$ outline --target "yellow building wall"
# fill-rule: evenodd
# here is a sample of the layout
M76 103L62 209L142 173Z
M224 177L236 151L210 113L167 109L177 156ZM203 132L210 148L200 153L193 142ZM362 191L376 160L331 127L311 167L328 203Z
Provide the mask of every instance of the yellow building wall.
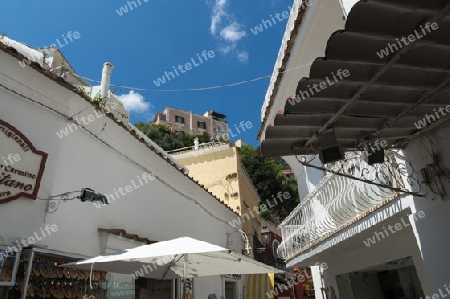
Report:
M237 172L237 159L235 148L230 148L217 152L206 153L196 156L192 156L185 158L174 157L189 170L189 176L198 181L208 189L212 193L221 200L225 202L229 207L240 214L241 205L239 196L232 196L232 194L237 192L239 195L239 186L237 178L226 179L226 176Z
M255 219L260 225L261 221L259 214L259 203L260 199L255 190L252 183L247 181L251 180L243 167L239 167L238 173L238 177L240 193L240 199L242 203L242 211L241 215L245 221L243 224L243 231L257 236L259 241L262 241L259 232L262 228L261 226L255 227L253 219ZM252 248L255 248L253 242L253 237L250 241ZM243 178L247 175L247 179ZM248 208L245 207L248 206Z
M203 153L197 156L191 155L180 158L175 155L174 157L189 170L189 175L203 185L212 193L240 215L246 214L243 220L242 229L249 237L250 244L254 249L252 236L256 235L260 240L260 235L253 225L253 217L259 224L261 221L258 212L253 209L258 206L259 198L255 190L252 190L250 179L243 176L248 176L241 165L238 151L239 149L235 147L229 147L223 150L207 153ZM226 179L227 175L237 174L237 176ZM245 208L244 201L249 207L249 209ZM231 196L237 192L238 196Z

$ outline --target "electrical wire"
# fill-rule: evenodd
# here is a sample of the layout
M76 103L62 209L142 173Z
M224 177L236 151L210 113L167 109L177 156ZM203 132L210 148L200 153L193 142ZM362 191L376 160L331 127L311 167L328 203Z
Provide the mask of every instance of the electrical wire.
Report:
M435 162L436 157L436 154L433 148L433 143L431 139L427 136L424 136L424 138L420 140L423 146L423 147L427 152L432 159L434 164L436 161ZM431 148L430 150L425 142L425 140L427 140Z
M206 87L202 87L182 89L177 89L161 90L141 88L132 87L128 86L116 85L111 84L110 86L118 88L129 89L138 91L157 92L165 92L169 93L174 92L198 91L204 91L209 90L220 89L230 87L234 87L253 82L259 81L267 78L271 78L272 74L268 75L255 78L237 82L229 84L212 86ZM309 63L292 68L284 71L280 71L279 73L286 73L293 70L308 66L312 64L310 61ZM77 74L73 73L72 74L85 80L98 83L101 83L101 81L81 76Z
M36 197L37 199L42 200L53 200L57 198L58 197L62 197L76 192L80 192L82 190L74 190L76 191L72 191L63 193L56 195L51 196L48 198L44 198L46 199L42 198ZM70 200L78 198L79 197L75 197L73 198L67 198L63 200Z

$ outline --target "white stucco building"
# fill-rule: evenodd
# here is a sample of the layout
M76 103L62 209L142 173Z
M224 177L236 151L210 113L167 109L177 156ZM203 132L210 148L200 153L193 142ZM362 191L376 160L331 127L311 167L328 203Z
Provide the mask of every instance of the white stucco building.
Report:
M58 277L54 263L61 263L134 247L151 242L187 236L241 252L244 247L239 233L227 223L239 216L189 177L185 168L127 122L108 89L112 65L105 64L101 87L86 89L93 98L99 89L109 101L104 109L94 105L86 95L76 91L76 87L50 71L40 53L23 45L0 41L0 246L2 255L1 264L0 298L25 298L27 285L34 294L52 291L75 292L80 290L71 289L83 282L83 287L89 285L84 274L75 272L68 278ZM94 283L96 298L135 298L135 291L157 298L180 298L179 281L142 281L135 284L130 275L113 275L105 278L99 274ZM233 294L233 298L242 298L245 278L231 277L194 278L192 290L196 298L206 298L210 295L223 296L226 289ZM81 188L89 188L106 196L108 205L78 199ZM7 251L13 248L22 249L22 260L9 256ZM22 66L19 62L29 58L34 62Z
M447 59L450 49L448 12L450 7L446 1L418 1L414 2L371 0L357 2L348 15L340 0L330 1L313 1L312 5L301 8L301 0L295 2L261 112L262 127L259 134L263 155L282 156L294 170L299 185L300 205L279 225L284 237L278 251L286 259L288 267L313 266L316 298L426 298L445 298L450 280L449 243L450 223L448 215L450 211L450 102L449 79L450 65ZM380 157L384 163L366 163L364 147ZM335 80L334 76L346 70L350 75ZM422 32L417 29L434 26L433 30ZM316 267L317 263L326 263L326 270Z

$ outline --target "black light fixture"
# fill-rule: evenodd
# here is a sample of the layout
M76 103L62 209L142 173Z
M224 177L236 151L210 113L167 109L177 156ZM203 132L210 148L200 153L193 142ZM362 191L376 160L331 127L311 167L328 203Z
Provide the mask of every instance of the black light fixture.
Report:
M318 137L318 141L320 149L319 155L320 161L324 164L332 163L333 162L344 159L344 153L341 147L337 142L334 130L331 128L329 128L320 135Z
M265 245L269 245L271 240L271 234L270 230L266 229L268 228L264 226L262 230L261 231L261 236L262 240Z
M265 247L264 248L264 262L265 264L269 264L268 261L268 255L269 247L271 240L271 234L270 230L267 229L267 226L263 226L263 227L260 233L261 235L262 241Z
M367 150L364 154L364 161L370 165L376 164L379 163L384 163L385 161L385 159L384 150L381 150L370 153L367 152Z
M105 195L95 191L92 189L88 188L84 188L82 189L81 190L81 194L79 197L79 199L83 202L88 201L92 202L99 201L103 203L104 204L109 204L106 196Z

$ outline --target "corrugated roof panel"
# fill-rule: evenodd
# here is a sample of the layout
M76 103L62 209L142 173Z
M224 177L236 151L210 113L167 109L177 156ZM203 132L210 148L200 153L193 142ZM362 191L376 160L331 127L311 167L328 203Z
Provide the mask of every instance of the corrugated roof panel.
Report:
M295 99L287 100L283 114L275 118L273 127L267 127L266 138L262 143L262 152L266 155L287 155L317 153L318 147L316 140L306 147L306 142L325 128L325 124L330 123L336 133L337 141L347 150L357 149L362 140L377 132L376 139L385 140L394 146L403 139L418 132L415 122L424 119L426 114L433 114L450 104L450 84L444 85L450 77L450 1L436 0L394 0L390 1L368 0L357 3L351 11L344 31L337 31L329 38L325 58L319 58L312 64L309 78L299 78ZM438 26L425 26L429 20L437 20ZM337 75L347 69L349 76ZM442 117L450 119L450 114Z

